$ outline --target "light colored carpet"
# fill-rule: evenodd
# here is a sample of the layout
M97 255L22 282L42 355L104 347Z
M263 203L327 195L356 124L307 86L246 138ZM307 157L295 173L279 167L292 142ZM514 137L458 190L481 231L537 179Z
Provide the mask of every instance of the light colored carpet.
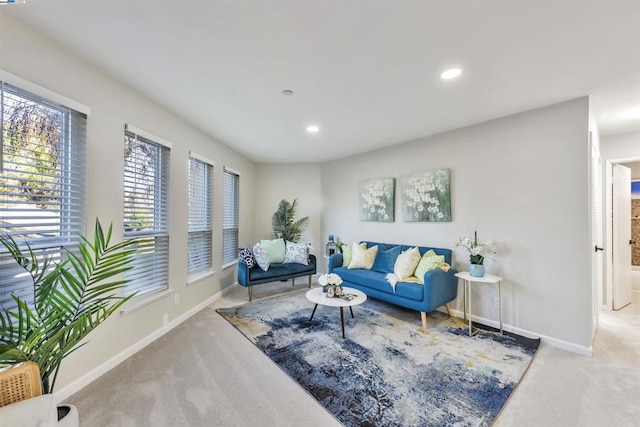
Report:
M265 355L255 347L230 324L215 312L215 308L233 306L247 302L246 288L236 287L222 298L70 398L68 402L77 405L82 427L108 426L340 426L334 418ZM496 427L559 426L636 426L640 415L640 296L635 294L634 304L618 312L604 312L601 316L600 327L595 343L595 356L591 358L582 357L542 344L526 375L494 423ZM261 298L292 290L291 284L277 282L256 287L253 298ZM306 287L302 278L295 289Z
M422 332L420 319L416 312L371 299L353 308L353 319L347 312L345 322L346 338L342 338L339 308L318 305L313 320L309 318L313 305L306 299L304 289L271 298L265 298L233 308L217 309L221 314L341 421L348 426L488 426L497 415L529 366L540 341L508 333L503 334L481 331L475 337L469 337L466 323L436 311L428 315L428 335Z

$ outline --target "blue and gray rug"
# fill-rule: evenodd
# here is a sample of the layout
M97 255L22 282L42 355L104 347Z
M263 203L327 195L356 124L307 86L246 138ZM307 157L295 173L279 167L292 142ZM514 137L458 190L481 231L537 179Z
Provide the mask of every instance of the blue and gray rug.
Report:
M342 339L339 308L319 306L313 320L309 320L314 304L305 299L305 290L256 301L235 308L217 309L221 314L316 399L345 426L485 426L491 424L525 373L540 343L540 339L530 339L507 333L503 336L488 332L481 332L474 337L468 337L463 321L437 312L428 315L429 334L421 333L421 322L419 313L371 300L353 308L355 318L345 309L346 339Z

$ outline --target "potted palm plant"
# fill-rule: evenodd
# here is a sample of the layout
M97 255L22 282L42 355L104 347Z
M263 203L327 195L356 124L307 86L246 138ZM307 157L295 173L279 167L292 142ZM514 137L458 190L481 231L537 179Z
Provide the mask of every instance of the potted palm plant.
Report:
M111 279L132 268L135 239L114 244L110 243L112 228L111 224L105 234L100 223L96 220L93 242L80 235L77 254L65 249L66 256L64 261L56 263L50 258L40 261L28 243L20 246L13 238L0 236L0 243L32 279L32 293L27 300L12 294L15 308L0 307L0 367L6 366L30 360L39 365L44 394L53 392L60 364L65 357L85 344L84 338L133 296L122 297L120 292L127 280Z
M298 242L302 236L309 222L309 218L305 217L295 221L297 199L294 199L292 203L290 203L284 199L280 201L277 211L272 215L272 227L276 237L281 238L287 241Z

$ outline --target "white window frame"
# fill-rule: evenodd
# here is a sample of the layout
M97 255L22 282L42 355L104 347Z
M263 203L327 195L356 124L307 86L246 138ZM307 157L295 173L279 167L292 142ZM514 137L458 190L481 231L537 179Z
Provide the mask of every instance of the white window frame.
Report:
M188 240L188 252L187 257L188 271L187 286L192 285L214 274L213 261L213 175L215 163L203 156L190 152L188 161L189 179ZM204 177L200 176L193 182L192 166L197 164L204 166Z
M136 292L136 299L154 294L158 292L166 292L169 287L169 246L170 242L169 225L169 195L171 143L152 134L127 124L125 125L124 140L125 145L128 138L134 138L144 144L149 144L150 148L158 151L160 157L155 159L154 170L158 168L160 173L151 176L153 182L152 215L142 216L146 221L141 224L136 231L131 224L135 223L135 216L127 210L135 207L144 213L152 204L145 205L144 199L127 208L127 194L135 194L135 190L126 190L138 186L139 181L143 183L148 176L135 174L128 178L125 158L124 180L124 199L123 210L124 240L140 239L141 243L134 246L137 251L132 269L124 273L124 278L130 281L126 284L124 295L130 295ZM130 181L135 177L137 182Z
M61 133L62 143L60 147L58 169L50 176L60 176L60 181L56 186L58 195L47 197L45 203L26 200L10 202L11 196L16 190L10 190L11 193L0 193L0 233L10 235L25 251L27 242L41 260L48 256L60 262L65 258L65 249L75 251L80 234L85 234L86 228L86 123L90 109L86 106L0 69L0 178L10 170L19 171L28 158L23 157L15 163L8 163L9 156L3 159L4 145L4 120L5 98L9 93L13 97L24 99L58 112L63 115ZM24 300L30 301L33 293L31 280L3 248L0 251L0 304L8 309L16 306L10 295L14 294ZM43 204L50 208L42 208ZM38 179L33 176L30 180Z
M231 266L237 264L238 254L239 228L239 223L240 173L224 165L223 172L223 214L222 259L223 269ZM232 184L230 189L229 179L236 175L237 180L236 184ZM233 194L229 194L229 190L233 190Z

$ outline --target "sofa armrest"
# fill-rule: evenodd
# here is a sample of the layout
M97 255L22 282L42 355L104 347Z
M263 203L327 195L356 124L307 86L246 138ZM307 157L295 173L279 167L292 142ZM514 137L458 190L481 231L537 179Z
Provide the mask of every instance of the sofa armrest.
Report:
M317 271L317 259L315 255L310 254L308 260L308 266L313 268L314 272L314 275Z
M343 260L343 254L341 253L335 253L329 257L328 268L328 273L332 273L334 268L337 268L342 266Z
M237 275L238 279L238 283L243 286L247 287L249 282L249 268L246 263L239 259L238 260Z
M452 268L447 273L438 268L433 270L427 271L424 276L425 296L425 300L428 301L432 309L439 307L453 300L457 297L458 285L458 281L455 275L458 271Z

